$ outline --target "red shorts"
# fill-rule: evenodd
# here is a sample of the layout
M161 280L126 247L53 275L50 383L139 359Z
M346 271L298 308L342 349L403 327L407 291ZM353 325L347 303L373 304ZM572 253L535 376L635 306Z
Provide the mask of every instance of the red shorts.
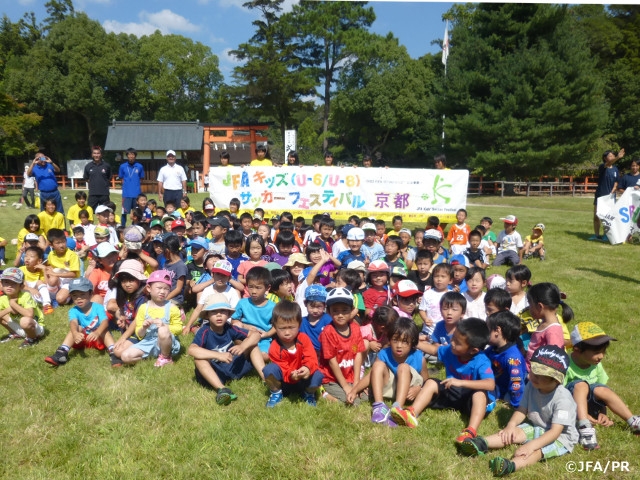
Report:
M87 348L92 349L96 349L102 351L106 348L101 338L96 339L98 340L87 341L87 333L83 333L83 339L81 342L73 344L72 348L79 350L82 350Z

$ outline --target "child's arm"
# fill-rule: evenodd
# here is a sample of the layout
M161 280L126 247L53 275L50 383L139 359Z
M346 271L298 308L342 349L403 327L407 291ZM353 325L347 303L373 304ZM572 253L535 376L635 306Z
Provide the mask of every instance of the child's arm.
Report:
M115 343L114 346L116 348L118 347L126 341L135 333L135 329L136 325L134 320L129 325L125 331Z
M232 287L241 292L244 292L244 284L238 281L231 278L229 279L229 283Z
M214 282L213 278L202 283L198 283L192 287L191 291L195 294L202 292L206 287L213 284Z
M195 308L191 314L187 323L183 328L182 333L184 335L188 334L191 328L199 316L202 311L204 307L204 304L197 304L196 308Z
M499 431L498 434L505 445L511 445L517 437L519 432L518 426L526 419L526 413L523 409L519 408L513 412L511 418L505 428Z
M348 394L352 388L352 385L347 382L341 370L336 357L332 357L328 362L330 368L336 380L346 393ZM355 376L355 369L354 374Z
M79 325L76 319L70 320L69 327L72 337L75 344L79 343L83 340L84 336L83 333L79 327Z
M365 376L356 383L354 385L351 389L347 394L346 402L349 404L353 404L353 403L360 393L370 386L370 370Z
M136 252L141 261L148 265L151 269L157 269L159 265L158 261L152 257L147 254L144 250L140 250L139 252ZM125 257L120 257L123 258L127 258Z
M109 322L107 318L105 312L105 317L97 328L92 332L87 335L87 340L91 341L95 341L99 338L104 339L105 334L107 333Z
M187 354L191 356L197 360L216 360L225 363L231 363L233 360L233 355L230 351L226 352L220 352L206 349L197 345L192 343L188 348Z
M253 348L259 343L260 339L260 335L256 332L248 332L247 338L237 345L235 345L229 349L230 353L236 356L242 355Z
M321 259L318 263L313 266L306 279L308 285L312 285L314 282L320 270L326 261L322 260L328 255L324 250L320 250L321 258Z
M487 378L478 380L463 380L451 377L445 379L440 382L447 388L454 386L471 389L472 390L478 390L491 391L495 389L495 379L491 378Z
M541 436L525 443L516 450L513 457L514 459L520 457L523 459L527 458L536 451L541 449L545 446L551 444L557 440L564 429L564 425L553 423L550 429L548 430Z
M34 309L31 307L24 307L18 304L18 298L10 298L9 301L9 306L15 314L20 315L24 317L33 317L34 313Z
M246 281L244 275L240 274L238 274L238 276L237 281L243 285L243 287L242 291L244 291L244 286L246 286Z
M181 276L177 279L176 284L176 288L169 293L166 299L170 300L181 294L183 290L185 282L185 276Z
M420 340L418 344L417 349L421 350L421 351L433 356L437 356L438 349L441 345L442 344L434 343L430 343L429 341L425 340Z

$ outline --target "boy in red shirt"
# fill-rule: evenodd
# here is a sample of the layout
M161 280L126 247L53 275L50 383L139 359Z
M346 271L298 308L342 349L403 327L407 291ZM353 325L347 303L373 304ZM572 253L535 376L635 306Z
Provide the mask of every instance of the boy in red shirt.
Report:
M332 317L332 323L324 328L319 338L321 345L321 370L324 376L323 382L324 398L331 400L338 400L346 404L348 395L360 379L361 367L364 363L365 344L360 332L360 327L353 319L353 297L350 291L345 288L337 288L329 291L326 303L328 312ZM361 394L353 403L358 404L360 399L368 400L366 394Z
M470 246L468 242L471 229L465 222L467 217L467 213L465 209L459 209L456 214L457 223L451 226L448 233L447 238L450 248L450 252L452 255L463 254L465 250Z
M266 408L273 408L283 400L283 396L293 392L299 392L307 404L316 407L316 401L315 394L322 381L323 376L318 367L317 357L311 340L306 334L299 332L302 317L299 305L291 301L283 300L274 307L272 315L272 324L275 329L276 334L269 348L269 358L271 362L264 367L262 371L267 385L270 390L270 396L266 404Z

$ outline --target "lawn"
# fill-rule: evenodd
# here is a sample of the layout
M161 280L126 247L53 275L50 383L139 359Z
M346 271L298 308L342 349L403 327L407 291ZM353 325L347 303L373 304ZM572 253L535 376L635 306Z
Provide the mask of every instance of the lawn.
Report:
M239 399L228 407L216 406L214 393L202 388L194 381L193 362L184 353L194 335L181 338L183 349L174 366L156 370L148 360L132 368L111 369L108 356L94 351L73 355L67 365L53 369L42 360L59 346L67 330L67 306L46 318L47 336L32 349L18 350L19 342L0 344L2 404L0 418L3 460L0 464L0 478L104 479L109 478L254 478L407 479L411 478L492 479L486 458L469 459L457 456L452 442L465 423L456 412L425 411L417 429L390 428L370 424L370 406L351 408L320 401L316 410L292 398L271 411L263 407L268 395L256 375L231 384ZM547 261L528 260L534 282L553 281L564 291L578 321L595 321L619 341L613 342L605 362L611 385L636 413L640 413L637 379L640 367L632 353L639 345L640 287L638 280L638 247L585 241L591 233L592 198L526 198L472 197L468 206L470 226L477 224L482 216L493 217L496 234L500 229L499 217L515 213L523 238L538 221L546 224ZM567 461L612 461L630 461L629 478L640 478L640 437L634 437L617 417L615 426L597 430L602 449L587 453L578 447L573 454L517 472L517 478L615 478L618 474L566 473ZM0 238L14 239L28 211L1 207ZM509 420L510 411L501 405L480 426L480 434L492 433ZM19 197L15 190L5 197L9 205ZM66 205L70 205L74 192L66 191ZM9 245L6 258L14 259L14 248ZM193 205L198 205L204 195L193 195ZM504 274L505 268L499 267L488 272Z

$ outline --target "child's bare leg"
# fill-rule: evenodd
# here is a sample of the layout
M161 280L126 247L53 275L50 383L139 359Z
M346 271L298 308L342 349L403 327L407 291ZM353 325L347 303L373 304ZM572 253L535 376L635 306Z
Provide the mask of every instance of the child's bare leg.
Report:
M101 305L103 305L104 299L105 298L98 294L94 294L91 298L91 300L93 303L97 303Z
M406 363L399 364L397 370L396 383L396 402L402 407L404 407L409 389L411 380L411 373L410 366Z
M499 449L508 445L504 442L499 432L484 438L489 449ZM526 435L522 429L518 428L512 443L515 444L523 444L526 440Z
M542 459L542 451L539 449L533 452L532 454L527 457L519 456L514 456L512 460L515 465L517 471L527 466L533 465L538 462Z
M414 401L413 406L414 411L416 417L424 410L431 401L434 396L438 394L438 383L432 379L428 379L425 383Z
M633 415L629 408L619 396L609 388L603 387L596 387L594 390L594 395L600 402L605 404L611 411L625 421L629 420Z
M483 419L486 412L487 402L486 393L483 391L476 391L472 396L472 404L469 421L468 427L472 428L477 431Z
M24 331L27 337L33 339L37 338L36 325L35 321L33 317L22 317L20 320L20 326Z
M9 328L8 324L11 319L9 314L8 314L3 317L0 318L0 324L12 334L15 333L12 329Z
M224 384L220 380L217 374L211 365L210 361L205 359L195 359L194 362L195 366L198 371L202 376L210 385L216 389L224 388Z
M258 373L262 381L266 380L265 379L263 372L265 366L265 362L263 354L260 350L258 345L251 350L250 357L251 362Z
M123 352L120 358L121 358L122 362L126 364L134 364L142 359L144 353L140 350L132 346Z
M127 340L120 344L115 347L113 352L118 358L122 358L122 353L134 344L131 342Z
M163 356L167 357L171 357L171 346L172 342L171 333L167 325L163 325L158 328L158 344L160 348L160 352Z
M590 386L589 388L589 384L583 381L575 384L573 391L573 398L576 403L577 407L577 420L583 420L588 419L588 400L587 402Z
M56 301L57 301L59 305L63 305L67 304L68 301L70 296L69 294L69 290L67 289L61 289L57 292L56 297Z
M108 349L110 347L115 344L114 339L110 331L107 330L104 335L103 342Z
M378 361L373 364L370 375L371 375L371 387L373 395L374 402L383 402L383 388L389 380L389 369L382 361Z

